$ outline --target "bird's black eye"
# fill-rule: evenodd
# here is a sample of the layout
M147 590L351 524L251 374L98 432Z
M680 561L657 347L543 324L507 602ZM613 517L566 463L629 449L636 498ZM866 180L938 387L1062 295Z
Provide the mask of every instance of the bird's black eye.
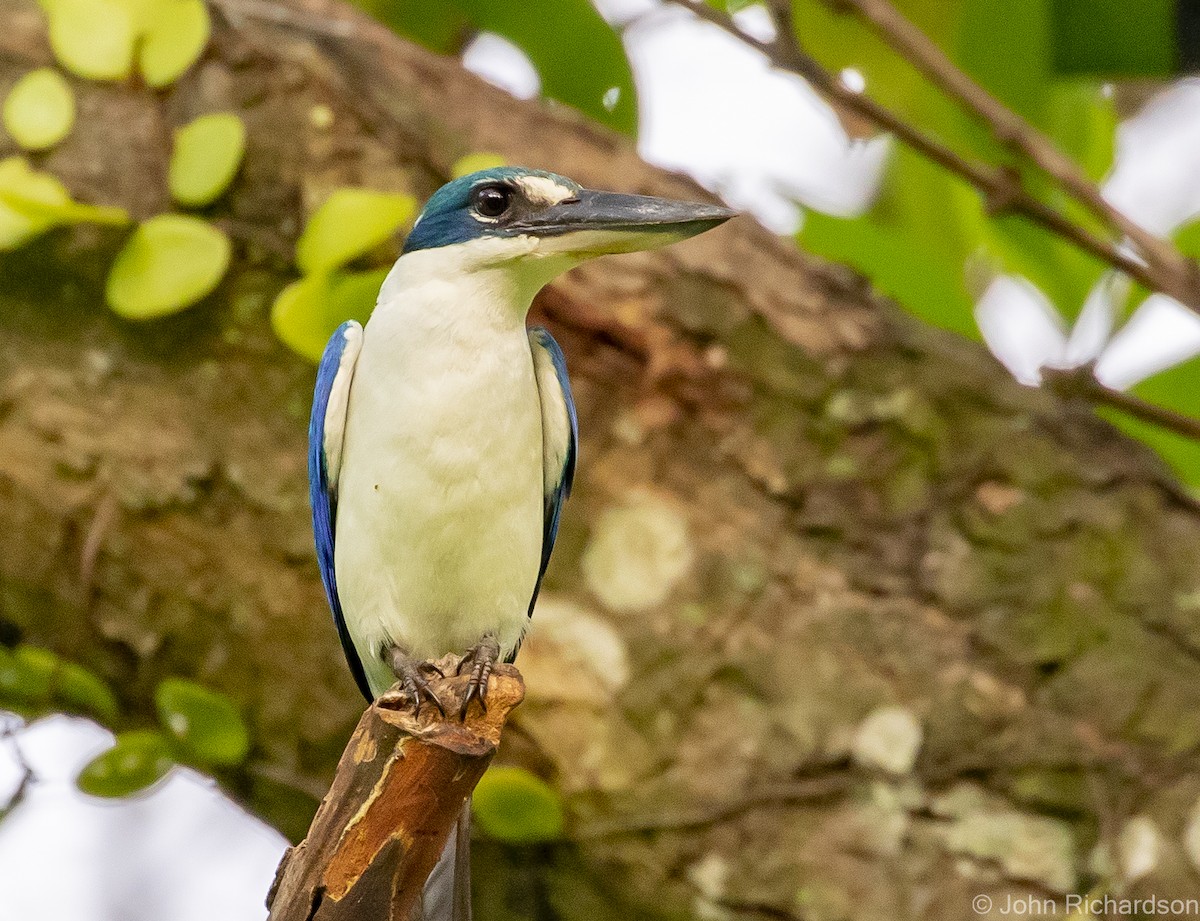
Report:
M509 207L512 195L512 191L504 185L486 185L475 190L472 195L473 208L482 216L492 218L501 216Z

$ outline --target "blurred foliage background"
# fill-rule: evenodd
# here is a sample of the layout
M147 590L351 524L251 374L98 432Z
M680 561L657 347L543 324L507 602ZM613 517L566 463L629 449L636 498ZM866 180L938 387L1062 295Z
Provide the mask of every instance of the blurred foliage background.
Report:
M1061 234L1052 232L911 147L893 142L862 212L833 214L806 207L794 241L803 250L853 267L920 321L987 344L1024 384L1040 384L1046 370L1082 376L1100 387L1087 390L1105 416L1160 454L1188 487L1200 482L1200 423L1190 423L1200 389L1200 334L1190 331L1160 354L1148 346L1133 369L1114 370L1113 352L1124 331L1165 312L1194 325L1195 304L1184 305ZM118 201L79 201L45 163L45 156L70 136L80 118L73 87L81 80L164 94L202 60L211 41L214 17L264 14L249 0L40 0L54 65L30 69L5 88L0 169L0 252L30 252L45 236L95 224L124 234L104 274L106 307L131 324L153 324L207 302L227 278L239 242L220 206L243 170L248 128L237 111L206 112L174 128L168 160L169 211L135 220ZM894 6L965 74L1064 152L1098 189L1113 171L1123 120L1197 63L1194 22L1184 0L1006 0L895 0ZM786 6L712 0L709 17L746 17L742 39L780 62L799 52L966 163L985 166L1077 229L1140 257L1135 246L986 120L967 110L849 6L823 0L797 0ZM159 782L177 763L233 779L251 752L252 734L235 700L199 682L169 675L152 690L157 722L127 727L120 717L121 697L101 674L38 645L0 644L0 706L28 721L53 712L79 713L123 730L78 776L79 787L92 796L124 797ZM440 54L460 56L480 32L501 36L522 51L537 74L544 97L594 123L636 140L639 126L638 89L619 29L587 0L445 0L359 0L360 8L404 37ZM328 192L298 231L286 285L272 297L270 326L286 347L314 364L332 330L347 317L365 321L401 238L421 206L415 194L343 185ZM525 769L508 767L490 774L477 799L483 831L494 840L529 846L557 840L564 832L563 804L554 789ZM1200 228L1191 213L1176 213L1145 228L1169 240L1184 260L1200 257ZM843 97L832 105L852 145L879 137L880 125ZM504 161L499 154L477 149L452 164L452 175ZM321 31L321 22L303 20L299 28ZM1155 417L1154 406L1180 415Z

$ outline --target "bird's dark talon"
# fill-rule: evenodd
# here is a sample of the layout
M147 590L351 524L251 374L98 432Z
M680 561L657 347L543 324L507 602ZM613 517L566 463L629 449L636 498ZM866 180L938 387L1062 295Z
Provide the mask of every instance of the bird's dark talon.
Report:
M470 677L460 710L460 719L465 721L471 700L478 700L482 712L487 713L487 694L489 681L495 664L499 659L500 653L499 642L493 634L487 634L464 655L457 668L456 674L462 674L464 665L471 663Z
M430 661L423 661L418 665L418 669L431 672L441 678L445 678L446 676L444 671L437 663Z
M431 669L444 678L440 668L429 662L415 662L409 655L398 648L391 648L387 656L390 667L400 683L402 693L408 697L412 705L415 716L419 717L423 703L427 701L433 704L442 716L446 716L446 709L422 672Z

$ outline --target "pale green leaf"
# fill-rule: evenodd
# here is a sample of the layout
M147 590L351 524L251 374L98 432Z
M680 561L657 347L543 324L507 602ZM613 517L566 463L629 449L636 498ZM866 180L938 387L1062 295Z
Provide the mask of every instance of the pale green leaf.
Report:
M352 318L365 324L371 313L388 270L381 269L356 273L334 273L309 276L291 284L280 293L272 307L271 318L276 335L291 349L315 363L319 361L328 340L342 322Z
M110 307L124 318L141 320L155 318L177 312L194 304L213 291L224 275L229 265L231 250L228 238L220 231L204 221L188 216L167 214L148 219L137 228L118 255L110 271L106 286L106 298Z
M366 253L390 239L416 213L416 202L411 196L356 188L341 188L333 192L311 217L297 244L297 263L305 274L316 274L333 270Z
M1047 130L1062 149L1079 163L1088 177L1097 182L1104 178L1114 161L1116 134L1119 120L1114 95L1105 93L1099 83L1075 80L1071 81L1059 80L1049 87L1047 96L1046 123Z
M150 9L143 38L138 53L139 67L146 82L150 87L161 88L170 85L198 60L208 43L211 31L211 23L207 9L202 0L157 0Z
M40 68L26 74L19 79L5 100L3 108L3 120L6 130L19 145L29 150L42 150L56 145L68 135L74 123L76 111L74 94L66 80L56 71L50 68Z
M271 318L272 328L279 339L290 349L315 363L319 362L331 332L326 332L327 323L325 306L330 296L330 277L326 274L307 276L286 286L279 294L272 305Z
M54 0L49 9L50 26L49 31L51 47L62 66L78 76L96 80L123 80L131 74L137 32L135 18L127 5L116 0Z
M22 157L11 157L0 161L0 251L15 248L55 226L78 223L125 224L128 220L128 214L120 208L82 204L72 201L66 188L54 177L47 173L34 171Z
M11 157L0 161L0 250L14 249L54 226L56 222L49 215L31 213L30 204L54 207L69 204L70 196L65 187L52 176L34 171L22 157Z
M168 184L172 197L181 205L197 207L209 204L218 198L228 187L240 167L245 152L246 130L242 120L236 115L229 113L214 113L201 116L176 131L168 173Z

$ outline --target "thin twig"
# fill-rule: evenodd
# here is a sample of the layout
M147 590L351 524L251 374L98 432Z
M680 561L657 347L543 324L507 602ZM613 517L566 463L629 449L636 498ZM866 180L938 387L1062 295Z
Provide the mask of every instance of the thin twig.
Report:
M233 21L246 18L264 21L312 35L341 39L355 37L355 24L349 20L314 15L293 7L265 0L208 0L212 5L220 9Z
M836 11L853 10L892 48L940 89L985 123L1000 142L1018 151L1103 222L1128 238L1149 264L1158 280L1154 287L1199 311L1196 273L1190 262L1169 242L1149 232L1106 201L1097 186L1042 132L991 94L959 67L926 35L903 15L887 0L825 0Z
M1019 214L1074 244L1103 262L1129 275L1147 288L1162 290L1163 282L1142 263L1113 243L1095 235L1031 195L1021 185L1018 177L1010 171L972 162L862 93L852 89L803 51L795 40L790 8L787 3L772 3L778 35L772 42L760 41L742 32L729 16L703 2L695 3L690 0L665 0L669 4L689 10L699 18L722 29L761 53L777 68L800 76L822 95L841 106L862 116L940 166L965 180L981 192L990 211Z
M14 718L13 722L6 720L0 731L0 740L5 740L9 742L14 759L20 772L20 778L16 786L6 802L0 806L0 820L4 819L14 811L24 799L36 778L33 770L25 758L17 738L17 731L23 725L19 719Z
M1066 370L1042 369L1043 382L1061 396L1083 398L1093 403L1111 407L1137 419L1194 440L1200 441L1200 420L1173 410L1153 404L1130 393L1109 388L1095 379L1092 369L1087 366L1079 368Z

